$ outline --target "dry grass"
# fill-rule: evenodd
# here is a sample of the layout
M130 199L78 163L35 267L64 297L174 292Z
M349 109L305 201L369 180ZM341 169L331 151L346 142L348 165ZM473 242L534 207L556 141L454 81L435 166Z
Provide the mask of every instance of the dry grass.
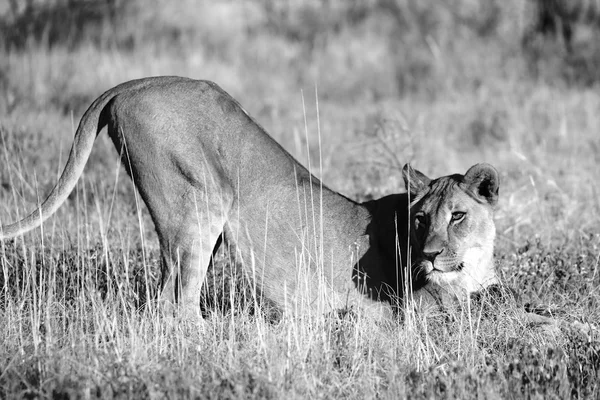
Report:
M519 291L523 303L543 304L568 322L595 323L599 316L600 140L600 97L595 79L570 79L592 69L593 57L580 69L582 53L571 57L548 41L533 56L520 48L522 0L499 3L497 20L476 20L496 14L469 8L469 1L459 2L461 15L475 17L470 26L458 22L457 16L424 2L396 1L401 14L379 10L373 1L364 15L344 8L331 10L312 1L280 9L269 2L220 3L216 5L155 1L153 7L139 8L144 2L126 2L113 31L100 23L98 30L50 43L50 35L32 36L22 45L6 43L0 52L1 221L8 222L22 216L50 191L65 160L75 125L88 104L108 87L133 78L165 74L214 80L232 94L285 148L306 164L307 157L328 185L354 198L370 198L402 190L399 166L408 161L431 176L464 171L475 162L486 161L496 166L502 176L500 205L496 215L498 267L505 283ZM588 336L566 324L557 332L525 325L515 304L494 305L491 317L482 307L426 318L407 309L402 324L372 326L367 319L325 315L285 316L275 320L243 299L248 289L218 270L228 265L227 255L219 255L213 287L208 293L207 322L203 331L164 318L151 302L158 285L157 242L145 209L136 207L135 191L118 164L118 158L105 135L100 137L79 189L41 230L2 245L0 264L0 398L36 397L379 398L554 398L599 396L600 347L596 335ZM318 90L321 142L317 140L315 86ZM303 89L310 136L304 136ZM0 29L15 23L7 13Z

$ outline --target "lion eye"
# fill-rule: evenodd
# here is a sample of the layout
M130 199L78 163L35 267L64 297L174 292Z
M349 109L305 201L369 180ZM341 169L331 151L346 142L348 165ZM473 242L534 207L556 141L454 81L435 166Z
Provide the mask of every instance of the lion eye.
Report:
M457 211L452 213L451 220L452 222L456 222L460 221L465 217L466 213L464 212Z
M415 228L418 229L424 226L426 222L425 219L425 215L420 214L415 216Z

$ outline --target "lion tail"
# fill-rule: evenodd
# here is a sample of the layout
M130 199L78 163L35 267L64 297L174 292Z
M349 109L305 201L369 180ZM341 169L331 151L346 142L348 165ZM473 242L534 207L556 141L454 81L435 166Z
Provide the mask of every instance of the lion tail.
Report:
M41 206L20 221L6 225L0 226L0 240L6 239L18 236L40 226L48 218L63 204L75 187L78 180L82 173L91 153L96 137L109 120L104 109L108 103L117 93L119 86L106 92L92 103L83 116L77 129L67 162L60 178Z

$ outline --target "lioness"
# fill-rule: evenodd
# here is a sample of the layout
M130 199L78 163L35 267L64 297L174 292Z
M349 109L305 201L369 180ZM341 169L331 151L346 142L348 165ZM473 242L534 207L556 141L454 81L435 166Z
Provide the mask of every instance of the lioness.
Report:
M62 176L41 207L19 222L2 226L0 239L15 237L35 228L56 211L74 188L90 155L96 137L105 126L151 215L160 242L163 270L161 298L168 304L177 305L186 316L200 317L199 296L207 268L220 237L233 245L260 293L283 309L294 312L305 309L323 311L352 307L386 313L408 290L412 293L431 283L454 295L463 296L497 282L493 264L494 224L491 217L498 197L499 178L495 168L486 164L476 164L463 175L457 174L431 180L406 164L402 171L408 192L359 204L329 189L313 176L265 132L232 97L212 82L175 77L156 77L131 81L112 88L96 99L82 117Z

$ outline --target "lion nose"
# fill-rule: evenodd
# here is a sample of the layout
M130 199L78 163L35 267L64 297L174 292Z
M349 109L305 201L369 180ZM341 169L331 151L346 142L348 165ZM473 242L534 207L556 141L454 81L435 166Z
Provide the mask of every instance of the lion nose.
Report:
M436 257L441 254L444 250L445 249L442 249L438 251L428 252L423 252L423 254L424 258L433 263Z

